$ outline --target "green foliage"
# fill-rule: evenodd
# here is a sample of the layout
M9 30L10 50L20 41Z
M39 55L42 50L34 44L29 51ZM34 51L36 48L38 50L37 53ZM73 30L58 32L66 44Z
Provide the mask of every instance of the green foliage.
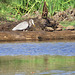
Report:
M53 12L62 11L63 11L69 8L70 7L75 8L75 1L73 0L0 0L0 13L4 14L5 16L9 14L13 15L13 17L20 18L22 15L30 13L34 11L40 10L38 11L42 12L44 1L46 1L46 2L50 16L51 16L55 13Z
M67 21L63 21L65 22L61 21L60 24L66 27L70 25L73 26L75 25L75 21L69 21L71 22Z

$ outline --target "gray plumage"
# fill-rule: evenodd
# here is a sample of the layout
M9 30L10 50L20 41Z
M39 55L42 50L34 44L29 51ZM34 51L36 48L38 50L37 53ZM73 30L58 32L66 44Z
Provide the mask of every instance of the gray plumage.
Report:
M20 23L11 30L14 31L19 30L23 30L27 29L27 28L32 26L33 24L34 26L34 20L32 19L30 19L29 22L25 21Z

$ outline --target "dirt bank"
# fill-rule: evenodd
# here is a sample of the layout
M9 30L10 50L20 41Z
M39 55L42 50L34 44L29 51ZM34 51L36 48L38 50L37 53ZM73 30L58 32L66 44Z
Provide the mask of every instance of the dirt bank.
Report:
M34 29L33 27L29 28L27 32L25 31L12 31L13 26L14 27L21 22L25 21L29 21L29 19L21 21L15 22L7 22L3 24L3 21L0 25L0 41L27 41L32 40L30 41L34 40L38 40L36 41L43 40L75 40L75 30L72 31L68 30L56 31L56 29L60 27L57 26L60 26L59 23L54 20L50 18L44 19L40 18L42 19L34 18L33 19L34 21L36 26L35 27ZM50 28L49 27L53 28L53 32L52 33ZM46 30L47 29L45 28L49 28L50 30L48 32L48 29Z
M0 31L0 41L22 41L25 40L23 41L32 40L39 40L37 41L42 40L73 40L71 39L75 40L75 31L68 31L70 30L66 31L67 30L63 31L56 31L52 32L38 31L26 31L28 32L19 31L11 32L13 31L8 32L10 31Z

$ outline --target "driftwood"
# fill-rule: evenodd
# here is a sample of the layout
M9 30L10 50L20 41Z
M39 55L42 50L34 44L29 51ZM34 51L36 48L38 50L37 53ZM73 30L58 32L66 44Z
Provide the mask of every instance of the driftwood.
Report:
M0 41L23 41L32 40L30 41L34 40L38 40L36 41L43 40L75 40L75 31L68 31L64 30L66 31L56 31L52 32L38 31L40 32L34 31L30 31L26 32L20 31L13 31L15 32L9 31L11 32L6 31L0 32Z

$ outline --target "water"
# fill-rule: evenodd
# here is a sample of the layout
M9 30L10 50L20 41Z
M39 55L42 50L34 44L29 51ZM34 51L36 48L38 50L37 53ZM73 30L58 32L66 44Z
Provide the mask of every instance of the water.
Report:
M75 56L75 42L42 42L44 43L40 42L42 43L7 43L3 44L5 43L1 44L0 45L0 56L11 55L11 56L18 55L56 55L69 56Z
M0 75L75 75L75 42L71 41L73 42L21 42L17 43L19 42L11 43L0 43Z

